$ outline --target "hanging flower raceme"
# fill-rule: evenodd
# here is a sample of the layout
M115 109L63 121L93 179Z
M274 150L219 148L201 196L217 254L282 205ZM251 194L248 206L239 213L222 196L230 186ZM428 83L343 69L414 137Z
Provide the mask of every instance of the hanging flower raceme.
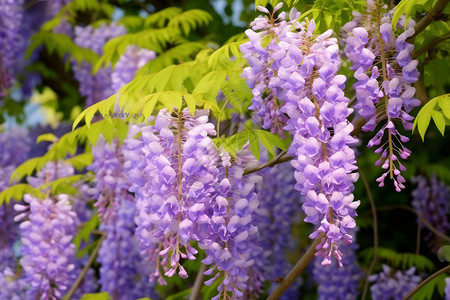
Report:
M204 283L209 286L215 281L219 282L218 290L219 294L211 299L241 299L249 285L249 271L254 262L252 255L254 251L260 252L258 245L258 228L252 223L259 203L255 188L256 183L261 181L261 176L254 174L243 176L244 169L255 165L256 161L246 146L237 155L233 164L230 163L230 156L226 153L222 153L222 166L219 183L212 204L212 210L209 214L210 221L205 231L209 235L199 241L199 246L205 250L207 256L202 262L207 265L211 265L210 269L206 271L205 275L215 275L210 279Z
M135 193L137 204L137 232L143 255L147 258L156 262L156 270L151 276L151 280L158 279L161 284L165 283L160 271L161 266L165 275L171 277L178 271L180 277L186 278L188 274L180 263L180 257L192 260L197 252L189 243L193 241L199 241L205 233L201 230L209 221L206 211L210 206L211 198L219 173L217 166L218 155L213 142L207 135L215 135L214 125L208 122L208 111L197 110L193 117L188 110L169 112L163 108L156 117L150 119L151 125L132 128L130 132L130 138L125 141L125 156L127 160L125 167L133 184L130 191ZM139 131L142 135L137 139L133 138Z
M111 75L112 84L112 88L116 94L121 87L131 81L134 77L137 71L150 61L156 57L156 53L154 51L146 49L141 49L135 45L131 45L127 47L125 52L119 59L115 65L113 71Z
M258 175L262 176L263 180L257 184L257 190L259 201L259 206L256 211L253 223L258 229L259 235L259 244L261 251L252 251L252 256L256 263L251 267L250 274L251 279L248 293L253 292L253 298L259 295L264 281L272 282L269 293L278 285L274 281L279 278L285 276L293 267L286 257L287 251L293 251L297 241L285 233L290 232L294 224L300 221L298 210L301 208L301 197L298 192L294 189L295 181L293 167L287 162L273 167L264 169L258 172ZM279 299L298 299L300 295L301 278L299 277ZM253 287L254 285L260 283L259 286ZM251 287L255 291L250 291Z
M292 19L289 32L274 39L279 47L275 53L278 60L271 63L280 65L278 71L271 76L269 88L277 91L277 96L283 103L279 112L286 114L289 118L284 129L292 134L292 142L288 152L295 157L292 163L295 169L296 187L306 198L303 208L307 216L304 221L317 225L317 229L309 236L314 239L321 233L326 233L317 249L317 255L323 257L323 264L330 264L332 255L339 261L343 258L337 247L338 241L342 239L347 243L351 243L351 236L347 232L356 225L353 218L356 214L355 209L359 206L359 201L353 201L353 184L357 179L354 152L349 146L357 142L350 134L354 128L347 118L353 110L348 108L349 99L344 96L343 90L346 79L344 75L337 75L340 65L339 49L335 38L331 38L332 29L320 35L315 33L315 24L313 20L300 23ZM262 17L257 23L269 24L274 22L271 15L264 23ZM290 18L298 18L298 13L293 9L290 14ZM248 32L251 40L255 38L254 32ZM284 15L280 14L279 20L284 20ZM275 23L270 26L277 27L279 23Z
M358 295L359 286L358 284L363 275L359 267L356 255L356 250L359 248L355 241L351 244L344 244L340 246L340 249L343 254L342 267L341 267L334 261L329 265L325 267L321 265L321 260L315 257L313 268L314 266L313 273L314 280L318 285L318 300L337 299L344 299L348 300L357 299ZM350 234L355 235L355 230Z
M0 268L0 287L1 285L0 294L0 299L19 300L26 299L27 295L28 284L24 279L17 276L10 267Z
M285 57L280 45L277 40L289 39L295 19L300 16L294 9L291 14L291 21L286 22L284 11L276 19L274 16L276 12L283 5L280 2L275 8L272 14L265 8L261 6L256 7L262 12L269 14L269 18L261 17L256 18L251 24L253 30L249 29L245 32L250 41L241 45L240 48L244 58L248 59L249 66L244 69L242 77L246 79L247 84L252 90L253 97L252 104L248 109L256 111L258 116L262 121L262 127L266 129L270 129L272 133L278 133L283 134L282 128L287 120L286 116L280 111L280 107L284 104L279 99L280 86L281 88L279 77L283 77L283 72L285 68L292 67L293 63L289 57ZM301 51L297 50L298 55L293 59L301 60ZM271 39L268 45L263 47L264 40Z
M405 271L395 271L386 265L383 264L382 267L383 271L378 274L372 275L369 277L369 281L374 282L370 289L372 298L376 300L393 299L398 300L402 299L412 290L419 284L421 280L420 276L415 275L416 269L413 267Z
M94 157L94 161L88 168L88 170L93 171L96 175L94 182L96 193L92 196L97 200L93 206L98 207L99 218L104 222L107 223L114 221L116 212L117 212L116 205L121 201L127 201L132 202L133 200L132 196L127 192L131 184L127 176L123 171L123 167L125 160L120 146L117 140L113 140L110 144L101 136L100 136L95 147L93 147L92 153Z
M355 19L342 27L346 35L344 53L352 64L351 69L355 71L354 76L357 81L353 86L356 92L357 102L356 107L360 115L368 122L361 128L365 131L374 131L378 124L383 124L372 139L368 142L368 147L377 146L375 153L382 155L376 163L386 170L377 180L380 186L384 186L384 181L387 176L394 180L394 184L397 191L401 191L404 187L405 180L401 174L406 169L399 160L408 158L412 152L402 144L408 142L409 138L401 134L396 127L396 123L402 123L404 130L411 130L413 117L408 114L412 108L420 105L420 101L414 98L415 90L411 85L418 80L419 74L416 67L419 61L411 59L411 53L414 47L405 40L414 34L414 20L409 20L405 31L399 35L394 34L391 24L391 14L381 14L385 7L378 2L376 4L371 0L367 0L367 15L355 14ZM405 25L405 18L402 17L397 26L402 29Z
M28 298L39 299L61 299L75 278L75 274L73 271L75 267L75 245L71 243L75 233L76 216L69 202L69 196L61 194L51 198L39 199L25 193L24 198L26 205L19 204L15 204L14 208L21 213L15 217L16 221L24 220L20 225L22 246L21 249L22 258L20 260L25 276L25 281L31 286L28 292Z
M97 102L105 99L114 94L111 78L111 69L109 66L105 68L100 68L96 74L92 75L92 66L86 62L82 62L80 66L74 61L72 65L75 77L79 83L80 87L79 88L82 96L86 97L86 108ZM100 55L102 52L102 47L108 40L126 33L126 30L123 26L112 23L109 25L103 24L97 28L93 28L92 26L82 27L75 27L75 42L78 46L90 49Z
M413 198L412 203L413 208L420 214L433 226L440 232L446 232L450 226L447 216L449 212L450 189L447 185L437 179L436 175L433 175L429 180L428 179L420 175L412 178L412 181L417 184L417 188L413 190L412 195ZM430 232L425 238L429 243L429 246L435 250L442 246L442 240L437 236Z
M17 53L24 43L24 41L19 34L24 12L23 10L24 0L18 0L14 1L6 0L0 0L0 99L4 97L7 93L7 89L11 87L12 83L17 71L16 66L18 59Z

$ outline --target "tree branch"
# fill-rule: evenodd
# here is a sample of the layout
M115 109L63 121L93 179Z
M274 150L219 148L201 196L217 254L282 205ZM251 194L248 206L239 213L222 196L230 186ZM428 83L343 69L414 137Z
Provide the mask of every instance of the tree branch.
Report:
M267 167L272 167L276 165L290 160L294 158L293 157L286 154L286 151L282 151L281 153L274 158L268 162L260 165L256 167L252 168L245 169L243 175L247 175L258 171Z
M194 283L194 285L192 289L192 291L189 297L189 300L196 300L198 299L200 295L201 289L203 285L204 272L206 271L206 266L205 264L201 264L201 265Z
M319 244L322 239L325 235L323 232L319 237L316 238L303 256L299 260L297 263L280 283L276 288L269 296L266 300L275 300L280 298L281 296L287 289L295 280L306 268L315 256L316 248Z
M414 28L415 29L415 33L410 37L407 40L408 43L413 43L414 38L430 24L435 20L439 18L442 12L445 8L449 2L450 0L438 0L437 2L425 16L418 22L417 23Z
M424 286L429 282L441 274L445 273L449 271L450 271L450 265L447 266L439 270L424 280L411 291L403 298L403 300L407 300L411 298L418 290Z
M414 51L411 55L412 59L415 59L422 55L422 54L435 47L440 43L448 39L450 39L450 34L447 34L441 37L437 37L421 48L417 51Z
M388 206L385 206L377 208L378 211L387 210L397 209L401 209L409 211L417 215L422 223L431 231L436 235L440 237L448 242L450 242L450 237L441 232L427 221L423 216L423 215L418 212L414 209L413 208L406 205L392 205Z
M79 286L86 275L90 267L93 263L96 256L100 249L102 243L106 237L106 233L102 232L99 240L98 243L93 251L90 256L88 261L74 283L71 287L69 291L64 298L66 300L70 300L73 296L76 290Z
M377 219L376 208L372 193L370 187L363 171L359 167L359 172L367 193L371 208L373 221L373 236L374 248L373 257L366 274L362 298L360 298L364 300L367 294L369 282L369 277L378 258L378 247L379 249L378 240L378 224Z

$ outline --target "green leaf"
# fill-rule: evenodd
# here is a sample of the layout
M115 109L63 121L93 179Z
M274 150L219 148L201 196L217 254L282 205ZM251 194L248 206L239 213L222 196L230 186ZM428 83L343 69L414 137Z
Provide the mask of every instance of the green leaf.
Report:
M59 139L53 134L51 133L44 133L46 134L42 134L37 138L36 143L37 144L43 141L54 142Z
M432 118L440 132L444 137L445 126L448 122L450 118L450 94L446 94L439 96L432 99L426 104L425 104L419 112L414 122L413 131L417 125L418 128L423 141L424 140L424 136L427 129Z
M84 294L80 300L109 300L110 298L108 292L101 292L103 293L88 294Z
M17 167L14 171L11 176L10 182L17 181L21 180L23 177L31 175L37 167L41 160L42 160L41 157L37 157L28 160L23 163Z
M437 299L433 296L435 295L435 291L437 288L438 293L442 297L438 299L443 299L444 293L445 284L445 279L447 276L447 274L440 274L440 275L430 281L424 286L417 291L412 297L412 300L426 300Z
M239 49L239 46L248 41L248 39L230 43L225 45L213 52L209 58L208 63L209 68L212 69L217 69L221 62L229 63L230 59L230 56L233 55L237 58L243 57L242 56L242 54Z
M419 268L419 271L432 271L435 267L433 262L423 255L410 253L399 253L393 250L388 248L384 248L380 247L378 250L378 255L379 259L385 260L389 261L391 265L398 269L407 269L413 267ZM364 259L366 263L369 263L373 257L373 248L367 248L359 252L359 256Z
M165 299L167 300L181 300L188 299L190 294L191 294L192 290L192 288L190 288L185 290L184 290L175 294L171 295L170 296Z
M93 230L97 228L97 227L100 223L100 221L97 213L95 213L88 221L84 222L72 241L76 248L76 252L79 248L81 243L81 241L88 242L89 240L90 235Z
M191 9L175 16L168 22L168 27L173 27L180 28L187 37L191 31L201 26L205 26L209 24L212 20L212 16L208 12L198 9Z
M434 108L436 104L437 100L433 99L426 104L425 104L419 112L414 122L413 127L413 131L417 125L419 132L419 133L422 139L423 140L424 140L424 136L427 129L429 125Z
M432 5L430 4L436 1L434 0L403 0L396 6L395 11L391 23L393 28L396 28L397 23L400 17L405 14L406 15L405 28L411 15L420 7L421 7L427 4L428 5Z
M450 119L450 94L446 94L441 96L439 96L441 97L437 100L438 104L446 118Z
M450 262L450 245L445 245L438 249L437 255L440 261L442 262L446 260L446 261Z
M442 113L437 111L433 111L432 114L432 116L433 120L443 137L444 135L446 122L444 117Z
M18 184L10 187L4 190L0 193L0 206L5 202L8 204L11 199L18 201L22 200L24 195L26 194L30 194L36 197L41 199L45 198L45 195L37 189L27 184Z
M145 26L148 27L158 27L160 28L165 26L169 21L177 16L182 13L182 9L177 7L169 7L152 14L146 18L145 22Z

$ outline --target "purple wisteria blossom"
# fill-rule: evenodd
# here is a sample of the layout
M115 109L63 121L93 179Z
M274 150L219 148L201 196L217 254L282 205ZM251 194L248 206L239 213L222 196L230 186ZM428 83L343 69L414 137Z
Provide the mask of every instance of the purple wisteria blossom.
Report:
M253 223L258 228L259 236L259 245L262 251L256 251L252 252L252 256L256 263L251 267L251 277L250 286L247 293L252 293L253 297L260 295L263 281L267 281L271 282L269 293L278 285L273 281L286 275L293 267L286 257L286 253L293 250L296 245L296 240L286 233L291 232L293 225L300 221L299 211L301 207L301 202L302 198L294 188L295 182L293 167L287 162L285 163L261 170L258 174L263 177L263 180L257 184L257 190L259 203ZM299 277L280 298L285 300L292 299L299 299L300 295L301 277ZM259 286L253 287L253 286L259 283Z
M86 107L90 106L95 103L105 99L114 94L111 78L111 67L102 68L94 75L91 74L92 66L88 63L83 61L81 65L79 65L75 62L72 64L75 77L79 83L80 87L80 92L82 96L86 97ZM97 28L91 26L83 27L75 26L75 43L82 47L90 49L100 55L102 54L102 47L108 40L121 35L126 34L126 30L123 26L112 23L110 25L103 24Z
M101 265L100 270L100 282L102 291L107 291L112 298L117 300L124 299L137 299L154 293L151 285L148 280L148 276L151 269L148 262L144 261L140 254L138 243L135 233L135 225L134 220L135 210L135 204L124 199L116 199L119 203L116 204L117 213L114 222L106 223L101 223L100 230L106 231L107 237L103 242L99 252L98 261Z
M213 186L217 183L218 173L217 165L218 155L213 142L209 137L215 134L214 125L208 122L208 111L198 110L192 117L188 110L169 112L163 108L155 118L151 117L149 121L151 125L142 125L130 129L130 137L124 142L126 162L125 168L132 184L130 191L135 193L137 212L137 232L143 255L155 262L156 268L150 277L151 280L157 280L162 284L166 283L160 271L166 276L171 277L178 271L178 275L184 279L189 275L180 263L180 258L192 260L198 251L190 245L190 241L199 241L207 232L201 229L207 228L209 220L205 210L210 208L211 196L214 191ZM137 139L133 138L138 132L142 135Z
M373 300L382 300L387 299L400 300L404 298L407 294L419 284L421 280L420 276L415 275L416 269L413 267L405 271L395 271L386 265L383 264L382 267L383 271L378 274L372 275L369 277L369 281L373 282L373 283L370 289Z
M14 207L20 214L15 217L15 221L24 220L20 225L22 246L21 251L22 257L19 261L23 268L25 281L31 286L27 294L29 298L38 299L60 299L70 286L75 278L74 267L75 269L75 245L71 242L75 233L76 214L72 210L68 195L61 194L51 198L39 199L25 193L24 198L25 205L17 204Z
M16 66L18 59L17 53L24 42L19 33L23 17L23 10L24 0L0 0L0 99L4 97L7 93L7 89L11 87L12 83L17 71Z
M340 299L351 300L357 299L359 291L359 287L358 282L363 276L357 261L356 252L358 246L355 241L351 244L344 244L339 247L343 254L342 266L341 268L335 260L329 266L321 266L321 259L315 258L313 273L314 280L318 285L318 300ZM352 230L351 234L355 236L355 230Z
M398 159L407 159L412 152L402 145L410 140L409 138L401 134L396 127L396 123L402 123L404 130L411 130L413 117L409 114L412 108L420 105L420 101L414 98L415 90L411 85L418 80L419 74L416 67L419 61L411 59L411 53L414 47L405 40L414 34L414 21L409 21L404 32L399 35L395 34L391 25L391 14L379 15L385 7L379 7L373 1L368 0L367 15L354 14L355 19L344 25L345 39L344 54L353 65L349 68L355 71L354 76L357 81L353 86L356 93L357 101L355 107L359 114L368 122L361 128L365 131L373 131L377 128L376 134L369 142L367 146L371 147L378 146L374 153L381 154L380 159L375 163L387 171L377 179L380 187L384 186L385 177L389 176L394 181L395 189L400 192L404 187L405 180L401 172L407 170ZM405 21L404 16L399 22L398 27L403 28ZM384 124L380 129L377 124ZM381 60L381 70L378 64Z
M417 184L417 188L413 190L412 195L413 198L412 203L413 208L419 213L434 227L441 232L445 233L450 227L448 216L449 211L450 191L449 187L443 182L438 180L435 174L429 180L421 175L412 178L412 182ZM429 246L436 251L442 245L442 241L440 237L436 236L431 232L423 238L429 242Z
M305 197L304 209L306 216L305 221L317 225L316 231L309 238L316 239L320 233L326 233L317 249L317 255L323 257L323 264L330 264L332 255L340 262L343 256L336 245L341 239L350 244L352 239L348 231L356 226L354 218L359 201L353 201L353 184L358 178L354 152L350 147L358 141L350 135L354 127L346 118L353 112L348 106L349 99L344 96L343 90L346 79L344 75L337 75L341 63L336 39L331 37L333 33L331 29L319 35L315 33L315 23L313 19L301 23L295 20L299 15L294 8L289 14L292 22L287 33L282 34L272 41L277 44L277 49L272 57L270 68L277 65L277 71L271 75L268 85L271 91L276 91L278 99L282 101L280 112L288 116L284 130L291 132L292 140L289 153L295 157L291 164L295 169L296 187ZM283 27L285 16L282 12L276 21L272 16L268 18L258 17L256 29ZM259 35L251 31L246 31L251 41L260 39ZM248 45L240 48L246 56ZM248 56L250 66L255 56Z
M0 299L9 300L21 300L26 299L27 295L28 284L24 279L19 277L9 266L5 268L1 268L0 275Z
M156 57L156 53L154 51L146 49L141 49L134 45L129 45L124 54L120 57L115 66L111 76L112 82L112 88L116 94L121 87L131 81L134 77L137 71L150 61Z
M222 153L222 169L220 175L220 182L213 202L210 220L206 231L210 235L199 242L199 246L205 250L206 258L201 262L212 267L205 272L205 275L215 275L204 283L209 286L216 281L220 282L217 289L219 294L212 298L213 300L224 299L241 299L248 288L250 293L257 292L258 286L249 286L250 267L255 263L251 253L262 251L258 245L258 229L252 222L255 216L259 203L255 190L256 184L262 180L261 176L254 174L243 176L244 168L255 166L256 160L246 146L237 155L233 164L231 164L229 155Z
M445 300L450 300L450 277L446 277L448 278L445 278L445 282L446 284L444 293L445 295Z
M94 157L94 161L87 169L96 173L96 177L94 180L94 186L95 192L93 196L96 200L94 207L98 208L99 217L103 222L108 223L114 221L116 212L117 214L116 202L125 201L133 202L132 196L128 193L128 189L131 185L129 180L123 169L125 159L118 141L114 140L109 144L101 135L97 142L96 146L93 147L92 153Z
M46 164L37 172L36 176L28 176L27 179L28 183L34 187L40 187L40 186L48 183L58 179L74 175L74 169L72 165L68 163L61 161L51 161Z

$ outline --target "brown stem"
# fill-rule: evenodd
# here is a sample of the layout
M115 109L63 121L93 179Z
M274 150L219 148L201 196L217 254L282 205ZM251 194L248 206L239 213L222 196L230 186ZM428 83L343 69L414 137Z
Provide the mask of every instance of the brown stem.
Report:
M417 227L416 242L416 249L415 253L416 255L419 254L420 250L421 230L422 223L420 217L417 223Z
M297 263L291 270L282 280L276 288L269 296L266 300L275 300L280 298L281 296L287 289L295 280L306 268L315 256L316 248L320 243L322 239L325 236L323 232L319 237L316 238L303 256L299 260Z
M272 167L276 165L290 160L294 158L286 154L286 151L282 151L281 153L274 158L268 162L260 165L256 167L252 168L245 169L243 175L247 175L258 171L267 167Z
M450 0L438 0L437 2L425 16L418 22L417 23L414 28L415 29L415 33L410 37L407 40L408 43L413 43L414 38L430 24L435 20L438 19L442 12L445 8Z
M201 264L201 265L194 283L194 285L192 289L192 291L189 297L189 300L195 300L199 299L199 298L203 284L204 273L206 270L206 266L205 264Z
M415 293L429 282L441 274L445 273L450 271L450 265L447 266L439 270L424 280L411 291L403 298L403 300L407 300L411 298Z
M87 273L90 267L93 263L96 256L99 251L102 244L102 243L106 237L106 233L102 233L97 245L91 254L88 261L74 283L71 287L69 291L64 298L66 300L70 300L73 296L76 290L79 286Z
M365 188L367 192L367 194L371 207L372 216L373 220L373 238L374 248L373 257L366 274L362 298L360 298L364 300L367 294L369 281L369 277L378 258L378 247L379 249L378 240L378 224L377 219L376 208L374 200L371 191L370 187L364 173L360 167L359 172Z
M450 39L450 34L447 34L441 37L437 37L435 38L427 44L425 45L417 51L414 51L411 55L412 59L416 59L417 58L429 50L435 47L440 43L448 39Z
M440 237L448 242L450 242L450 237L441 232L427 221L423 216L423 215L418 212L414 209L413 208L406 205L392 205L388 206L385 206L377 208L378 211L388 210L397 209L401 209L409 211L417 215L422 223L431 231L436 235Z

